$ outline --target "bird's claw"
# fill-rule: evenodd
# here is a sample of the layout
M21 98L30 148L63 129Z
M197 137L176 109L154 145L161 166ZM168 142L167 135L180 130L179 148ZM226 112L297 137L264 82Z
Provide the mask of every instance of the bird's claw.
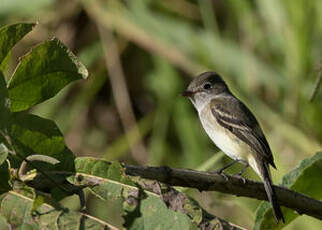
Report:
M245 185L246 183L246 178L245 178L240 174L239 173L234 176L242 180Z
M227 176L222 172L218 175L221 175L227 182L229 180Z
M210 171L211 174L215 174L220 175L227 181L229 180L227 176L224 172L224 170L217 170L213 171Z

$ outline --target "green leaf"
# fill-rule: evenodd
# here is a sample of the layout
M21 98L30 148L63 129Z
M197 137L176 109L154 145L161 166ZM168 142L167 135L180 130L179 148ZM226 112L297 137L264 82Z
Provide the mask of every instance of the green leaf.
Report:
M0 72L0 129L7 127L9 115L10 113L9 109L10 103L8 97L8 92L6 87L6 83L3 75L1 71Z
M82 176L86 176L85 181L93 179L95 177L100 177L102 182L110 182L104 185L108 186L112 186L112 188L116 190L121 191L123 187L128 188L132 188L137 189L136 185L129 177L125 175L124 168L117 162L110 163L106 161L88 157L83 157L79 158L76 158L75 163L75 169L77 173L81 173ZM107 194L99 194L100 192L104 192L104 190L97 190L97 195L107 198ZM74 181L73 179L72 183L78 183L78 180ZM114 195L112 193L108 193L110 195ZM96 190L96 187L92 189ZM115 195L119 197L119 194Z
M54 40L47 41L33 48L31 52L23 56L8 84L9 97L11 100L11 111L17 112L25 110L36 104L40 103L54 96L64 87L71 82L77 80L88 77L88 72L86 68L82 63L78 61L75 55L57 39L52 39Z
M38 206L34 216L32 216L32 211L34 200L27 196L18 192L10 191L2 201L1 204L0 212L2 216L2 221L0 217L0 222L8 223L15 227L21 227L18 229L87 229L91 230L102 229L116 229L115 227L103 221L93 217L89 215L78 212L66 210L57 210L53 207L48 204L44 203Z
M0 70L3 74L4 75L6 76L8 69L9 62L11 58L12 53L11 50L0 64Z
M19 41L28 33L29 33L36 24L34 23L19 23L11 25L10 25L0 28L0 64L2 63L10 51L18 41Z
M74 168L74 156L72 152L66 147L63 136L56 124L52 121L34 115L21 112L22 113L14 113L11 119L11 125L9 130L9 134L13 143L15 151L21 156L26 157L30 155L45 155L57 159L60 163L54 165L46 164L46 171L50 168L60 169L65 170L72 171ZM18 166L21 161L23 159L19 159Z
M313 156L302 161L295 169L291 171L282 178L282 186L287 187L297 192L305 194L314 198L318 200L322 199L322 185L321 181L322 161L322 152L318 152ZM258 208L256 214L255 224L254 229L281 229L292 221L299 216L291 209L286 208L282 206L282 211L286 222L284 226L280 223L277 227L272 211L271 206L266 202L262 202Z
M32 212L33 211L37 210L37 208L41 205L45 203L45 200L43 196L37 195L33 202Z
M129 226L128 223L124 223L127 229L153 229L169 229L181 226L184 229L189 229L193 225L189 217L181 213L176 212L167 208L164 202L160 198L159 196L150 192L145 194L144 199L140 200L140 192L138 186L129 177L125 175L124 168L118 163L111 163L91 158L77 158L75 162L75 170L82 173L82 180L76 179L72 180L72 183L78 182L79 183L89 180L94 180L100 184L99 186L94 186L91 191L97 196L105 200L117 199L121 199L127 210L133 210L133 212L137 211L141 214L137 221L138 221L139 225L132 220L133 226ZM125 216L125 220L129 220Z

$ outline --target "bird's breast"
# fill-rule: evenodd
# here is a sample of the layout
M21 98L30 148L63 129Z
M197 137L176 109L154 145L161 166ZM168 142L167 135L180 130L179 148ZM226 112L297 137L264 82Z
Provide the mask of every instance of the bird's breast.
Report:
M206 132L211 139L216 145L220 149L227 155L231 158L235 160L242 160L248 163L249 156L252 152L249 146L227 129L223 127L219 124L209 108L204 108L199 114L200 119L203 127Z

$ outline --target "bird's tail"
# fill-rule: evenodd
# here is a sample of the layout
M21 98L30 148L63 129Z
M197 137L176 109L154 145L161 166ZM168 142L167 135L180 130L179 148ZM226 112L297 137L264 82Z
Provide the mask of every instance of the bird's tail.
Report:
M272 186L272 182L269 170L269 166L267 163L263 163L261 169L262 167L263 179L265 189L268 199L272 206L273 211L276 221L278 222L281 220L284 224L285 222L285 221L279 204L274 187Z

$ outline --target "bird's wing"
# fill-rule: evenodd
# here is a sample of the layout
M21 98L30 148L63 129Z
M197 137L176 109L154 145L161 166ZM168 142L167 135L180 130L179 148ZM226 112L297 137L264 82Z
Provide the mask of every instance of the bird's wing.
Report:
M275 168L276 168L274 163L272 154L268 143L256 119L249 109L241 102L237 99L233 97L229 98L226 98L223 100L219 98L217 99L213 99L210 104L212 113L215 118L219 124L227 129L235 135L244 142L250 146L259 157L265 160Z

